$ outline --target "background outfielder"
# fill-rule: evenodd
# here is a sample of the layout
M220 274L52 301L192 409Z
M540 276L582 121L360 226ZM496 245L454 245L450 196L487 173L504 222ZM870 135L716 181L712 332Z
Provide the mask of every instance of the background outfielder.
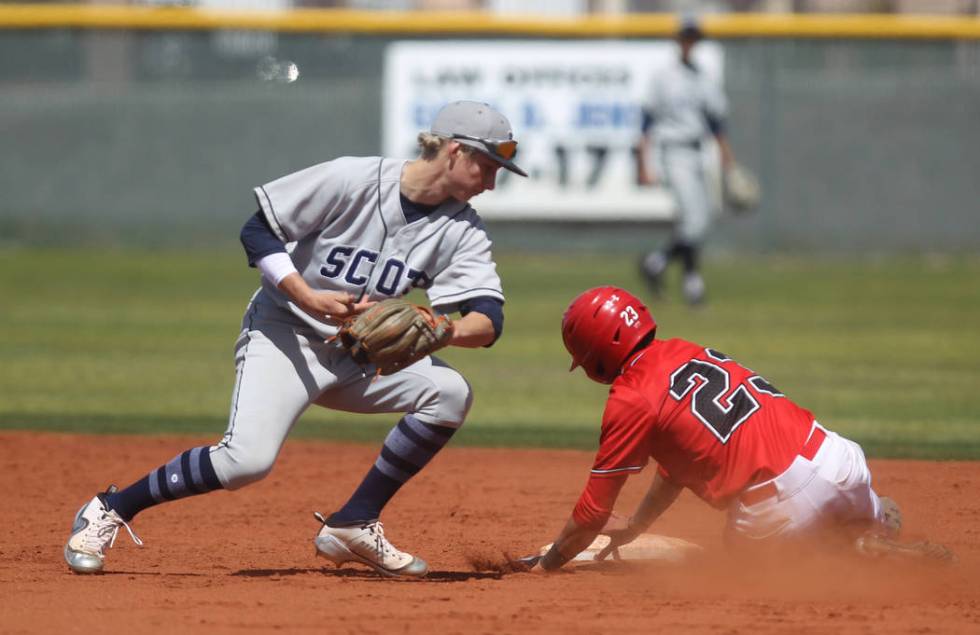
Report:
M575 366L581 366L590 379L612 385L602 420L600 444L588 482L563 530L539 565L545 570L556 569L588 547L600 532L612 538L597 558L638 537L687 488L711 506L728 512L726 536L730 545L746 545L825 535L826 531L854 538L864 552L894 551L939 558L949 558L948 550L929 543L906 545L893 541L902 524L896 502L876 494L871 485L871 475L860 446L818 424L811 412L795 404L761 376L718 351L680 339L656 340L656 322L645 306L628 291L610 286L585 291L572 302L562 319L562 337ZM612 515L613 505L629 475L640 472L652 457L659 465L648 492L630 518Z
M639 181L646 186L662 181L673 194L677 208L677 216L670 241L663 250L650 252L641 259L641 272L655 292L660 292L665 271L672 260L681 260L684 270L682 290L687 303L698 304L704 300L705 284L700 273L699 259L702 244L710 224L712 205L703 164L702 143L710 133L718 143L723 172L734 166L734 157L726 136L727 101L722 88L699 70L692 58L692 49L704 37L696 22L685 21L677 34L680 55L674 62L657 70L652 79L648 93L648 100L643 107L643 129L637 154ZM654 167L647 165L653 143Z
M512 161L517 148L508 119L486 104L455 101L439 111L429 132L418 135L422 156L413 162L380 157L344 157L302 170L254 189L260 210L244 225L241 236L250 263L262 271L262 282L247 308L235 348L236 374L228 429L218 445L187 450L122 491L111 488L92 499L78 512L64 556L75 572L97 572L103 568L105 551L119 530L139 512L158 503L215 490L239 488L267 476L291 427L310 404L357 413L406 412L388 435L376 461L348 502L326 519L315 541L319 553L336 562L359 561L387 575L422 576L427 572L427 563L390 545L379 520L382 509L401 486L431 460L464 421L472 399L470 386L457 371L430 355L392 374L381 375L356 363L346 349L331 340L338 332L338 321L362 312L376 301L404 295L414 288L423 289L436 312L463 314L451 324L449 344L467 347L490 346L502 333L504 296L482 220L466 201L493 186L500 166L526 177Z

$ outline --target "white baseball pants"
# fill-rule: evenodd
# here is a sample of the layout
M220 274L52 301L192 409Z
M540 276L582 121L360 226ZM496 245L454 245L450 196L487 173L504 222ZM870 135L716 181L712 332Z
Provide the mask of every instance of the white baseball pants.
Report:
M884 519L879 499L871 485L871 476L863 451L858 444L821 427L815 421L814 428L826 432L826 437L811 461L798 455L788 469L770 481L749 488L743 496L747 499L753 490L775 487L776 495L748 505L739 497L729 509L728 527L731 537L757 540L773 538L792 538L803 537L837 526L866 523L870 526Z

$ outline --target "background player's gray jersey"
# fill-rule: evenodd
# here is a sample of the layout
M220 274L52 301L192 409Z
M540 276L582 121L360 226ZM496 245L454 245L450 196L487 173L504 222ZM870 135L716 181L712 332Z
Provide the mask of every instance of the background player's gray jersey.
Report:
M408 224L400 200L400 176L406 161L376 157L343 157L299 171L255 188L255 194L264 215L273 231L284 242L299 273L314 290L344 291L376 300L405 295L413 288L424 289L432 306L442 312L451 312L464 300L486 295L504 301L501 283L491 256L491 243L476 211L466 203L450 199L425 216ZM270 302L287 309L328 338L336 333L336 326L313 318L294 304L265 277L255 302Z
M674 143L683 144L701 141L709 132L706 116L723 122L727 116L727 101L720 85L702 71L697 71L687 66L678 59L656 71L652 77L645 109L653 118L652 135L656 143L669 144Z

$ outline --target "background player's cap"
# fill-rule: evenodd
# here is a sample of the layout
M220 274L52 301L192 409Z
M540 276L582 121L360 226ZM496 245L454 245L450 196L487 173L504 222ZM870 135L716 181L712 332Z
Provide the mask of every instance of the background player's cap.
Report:
M513 138L513 131L507 118L488 104L474 101L456 101L446 105L438 112L431 126L431 133L436 135L453 139L460 143L474 148L512 172L526 177L527 173L513 162L517 143Z
M704 34L697 19L693 16L688 15L681 18L677 33L677 38L684 40L698 40L703 39Z

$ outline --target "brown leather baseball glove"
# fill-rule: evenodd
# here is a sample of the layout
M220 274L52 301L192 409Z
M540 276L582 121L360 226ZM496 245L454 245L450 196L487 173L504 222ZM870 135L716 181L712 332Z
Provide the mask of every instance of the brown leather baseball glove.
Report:
M373 364L381 375L389 375L412 364L435 351L448 345L453 335L453 323L448 317L435 315L431 310L399 298L395 298L379 302L363 312L344 321L337 336L343 346L349 350L354 360L362 365Z

